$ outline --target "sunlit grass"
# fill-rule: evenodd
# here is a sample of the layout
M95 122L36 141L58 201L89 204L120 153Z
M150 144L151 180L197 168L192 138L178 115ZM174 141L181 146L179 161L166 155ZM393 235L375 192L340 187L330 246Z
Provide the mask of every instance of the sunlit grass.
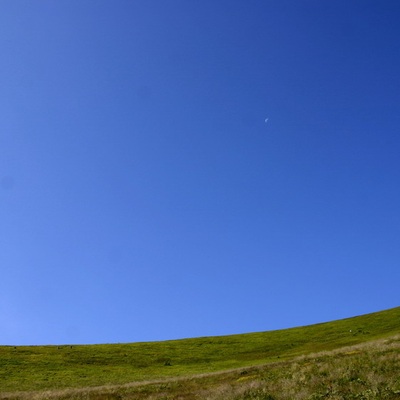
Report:
M358 347L400 334L400 308L343 320L286 330L218 337L211 337L162 342L77 346L0 346L0 398L8 398L4 393L24 391L30 392L27 398L34 398L33 391L41 391L37 398L43 398L45 389L60 399L63 390L68 390L68 398L72 398L71 388L79 389L75 398L107 399L122 398L137 399L146 397L148 392L155 397L155 391L175 393L198 392L199 380L209 399L216 399L219 393L223 396L245 396L252 396L251 390L266 391L265 382L276 381L279 387L286 381L286 393L303 392L297 385L311 386L315 389L319 385L325 386L329 383L332 387L347 386L362 389L356 379L346 381L344 372L354 364L354 368L372 364L383 371L392 369L399 357L398 339L392 339L392 348L372 352L372 347L366 352ZM382 380L377 373L373 376L366 371L360 381ZM132 382L166 380L158 383L138 386L133 390ZM268 396L278 399L308 397L277 397L277 392L269 388ZM337 353L322 353L345 348ZM88 388L103 386L101 394L97 389ZM80 388L84 388L87 397L83 397ZM364 389L370 388L372 384L366 383ZM391 390L396 391L397 387L394 382ZM386 380L389 372L381 374ZM115 389L116 385L129 385ZM204 376L194 378L197 373ZM332 367L338 375L333 375ZM235 372L225 372L234 368ZM318 357L312 353L321 353ZM376 343L374 349L379 347Z

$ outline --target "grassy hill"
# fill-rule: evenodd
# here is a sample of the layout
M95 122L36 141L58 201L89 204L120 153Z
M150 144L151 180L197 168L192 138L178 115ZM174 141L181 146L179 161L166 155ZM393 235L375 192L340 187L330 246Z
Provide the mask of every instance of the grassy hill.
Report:
M366 369L365 374L370 376L374 366L387 369L386 378L379 378L384 381L393 375L393 368L399 368L400 334L400 307L392 309L342 320L291 329L217 337L208 337L170 341L126 344L41 346L0 346L0 398L36 398L119 399L161 398L179 399L204 398L217 399L215 391L221 394L221 399L235 398L235 393L223 393L223 387L236 388L239 398L258 399L282 399L286 397L273 397L261 383L283 381L297 382L292 374L305 368L309 373L296 373L300 383L321 373L321 378L328 379L331 371L343 369L349 376L344 384L354 387L368 381L357 373L350 374L352 362L358 365L358 370ZM385 397L370 397L356 397L361 398L400 398L400 381L396 373ZM332 366L337 361L348 366ZM204 394L199 397L194 397L199 390ZM296 388L296 397L301 392Z

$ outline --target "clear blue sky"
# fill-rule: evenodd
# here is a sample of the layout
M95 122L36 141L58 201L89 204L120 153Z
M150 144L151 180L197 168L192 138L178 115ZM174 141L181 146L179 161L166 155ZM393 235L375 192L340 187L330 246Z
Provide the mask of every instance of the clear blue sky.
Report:
M269 330L344 318L400 305L400 2L392 1L178 0L95 0L3 0L0 4L0 344L52 344L148 341Z

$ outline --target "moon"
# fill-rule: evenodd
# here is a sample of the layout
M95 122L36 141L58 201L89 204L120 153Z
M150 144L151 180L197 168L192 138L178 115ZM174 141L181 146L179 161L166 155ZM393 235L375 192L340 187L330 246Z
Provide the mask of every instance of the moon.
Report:
M265 122L266 124L269 118L265 118Z

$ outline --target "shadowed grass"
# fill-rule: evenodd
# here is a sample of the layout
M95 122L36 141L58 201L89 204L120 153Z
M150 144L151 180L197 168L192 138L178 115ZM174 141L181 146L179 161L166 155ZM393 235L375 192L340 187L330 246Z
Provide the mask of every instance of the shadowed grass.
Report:
M400 333L400 307L393 309L357 317L322 324L277 331L218 337L211 337L160 342L123 344L76 346L0 346L0 393L22 391L51 391L69 388L85 388L109 385L121 385L133 382L170 378L174 380L159 385L190 387L189 382L196 382L186 378L191 375L207 373L210 381L215 382L215 376L210 373L237 368L250 368L263 364L280 364L299 356L324 351L329 351L346 346L354 345L391 336ZM241 381L241 388L254 381L246 373ZM89 398L119 398L109 397L103 389L103 393ZM223 375L219 374L216 385L220 388ZM143 385L140 390L148 390L151 385ZM128 397L128 392L122 398L147 398L145 397ZM121 391L129 389L120 388L119 396L123 395Z

